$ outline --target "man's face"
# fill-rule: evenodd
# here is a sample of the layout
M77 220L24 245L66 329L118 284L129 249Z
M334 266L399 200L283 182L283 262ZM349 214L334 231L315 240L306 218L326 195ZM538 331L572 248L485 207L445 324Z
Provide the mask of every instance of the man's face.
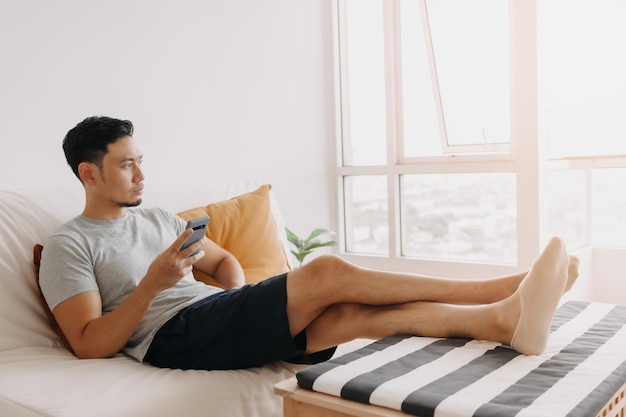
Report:
M141 167L143 156L132 137L126 135L113 143L108 145L108 152L104 157L102 163L102 169L100 170L99 189L101 196L110 203L114 204L120 207L134 207L142 203L141 197L143 192L143 183L144 177Z

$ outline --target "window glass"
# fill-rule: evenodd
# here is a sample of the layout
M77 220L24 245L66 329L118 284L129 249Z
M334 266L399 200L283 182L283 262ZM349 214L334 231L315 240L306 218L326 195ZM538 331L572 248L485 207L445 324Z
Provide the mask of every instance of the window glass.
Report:
M509 51L508 2L500 0L429 0L427 4L433 46L448 140L449 145L475 144L505 142L510 141L509 110Z
M592 244L596 246L611 246L626 247L626 196L624 183L626 185L626 168L606 168L604 169L594 169L592 176Z
M439 125L439 118L435 104L435 98L432 82L433 78L431 73L422 18L418 2L414 0L401 0L402 75L403 125L404 149L404 156L411 157L439 155L443 154L442 143L442 136Z
M342 54L347 61L342 63L344 74L348 75L342 81L342 125L344 166L373 165L386 164L386 131L384 41L382 0L345 0L346 9L343 33L345 37Z
M515 263L517 259L516 192L515 173L450 173L448 174L418 174L404 175L401 182L402 228L402 255L411 257L502 263Z
M508 2L499 0L432 0L426 2L428 19L424 21L415 2L402 1L402 33L403 87L405 146L407 156L419 156L454 151L447 146L464 145L482 145L510 142L509 37ZM433 125L433 105L433 86L440 97L441 106L437 116L445 125L445 133ZM432 45L431 55L428 40L424 35L423 21L429 26ZM433 139L436 131L440 143L438 150ZM436 68L436 76L431 75Z
M361 176L344 176L344 198L346 237L346 252L352 252L386 255L389 253L389 243L387 189L387 177L378 175L365 175Z
M542 119L542 132L548 140L549 156L556 158L568 156L626 154L626 125L624 117L626 113L626 54L620 52L626 47L626 2L613 0L576 1L564 0L538 1L538 44L539 52L538 63L540 115Z
M545 194L546 222L543 236L544 242L554 235L563 238L569 250L579 247L584 243L586 216L586 175L584 170L566 170L560 171L545 172Z

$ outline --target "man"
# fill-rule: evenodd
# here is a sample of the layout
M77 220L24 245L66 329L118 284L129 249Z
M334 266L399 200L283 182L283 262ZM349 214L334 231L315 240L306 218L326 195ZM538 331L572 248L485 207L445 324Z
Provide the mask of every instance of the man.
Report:
M552 317L563 292L569 289L578 275L578 259L568 256L561 240L553 237L528 273L488 280L456 280L364 269L331 255L322 256L289 273L270 278L256 285L244 285L243 269L232 255L206 238L183 250L179 250L192 231L178 217L159 209L130 208L141 204L144 176L141 169L143 155L134 140L132 122L105 117L89 117L70 130L62 143L68 163L85 188L86 201L83 213L67 223L46 242L40 273L42 288L50 308L79 358L106 358L123 351L139 360L156 366L189 369L231 369L257 366L278 360L313 363L330 358L336 345L358 337L379 338L400 333L434 337L467 337L505 343L524 354L538 354L544 349ZM207 273L229 288L224 291L195 281L191 273L192 266Z

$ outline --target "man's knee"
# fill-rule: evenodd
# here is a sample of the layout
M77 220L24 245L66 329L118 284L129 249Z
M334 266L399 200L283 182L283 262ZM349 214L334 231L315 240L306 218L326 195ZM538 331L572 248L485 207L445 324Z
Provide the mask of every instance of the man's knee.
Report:
M328 254L330 255L322 255L314 259L305 266L310 274L319 277L335 276L343 271L351 265L337 255Z

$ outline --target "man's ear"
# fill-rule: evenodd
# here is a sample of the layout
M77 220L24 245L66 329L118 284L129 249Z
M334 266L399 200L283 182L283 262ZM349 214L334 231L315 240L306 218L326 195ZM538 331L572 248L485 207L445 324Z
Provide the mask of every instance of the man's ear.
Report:
M95 185L96 173L98 168L95 164L87 162L81 162L78 167L78 172L81 179L84 184L89 185Z

